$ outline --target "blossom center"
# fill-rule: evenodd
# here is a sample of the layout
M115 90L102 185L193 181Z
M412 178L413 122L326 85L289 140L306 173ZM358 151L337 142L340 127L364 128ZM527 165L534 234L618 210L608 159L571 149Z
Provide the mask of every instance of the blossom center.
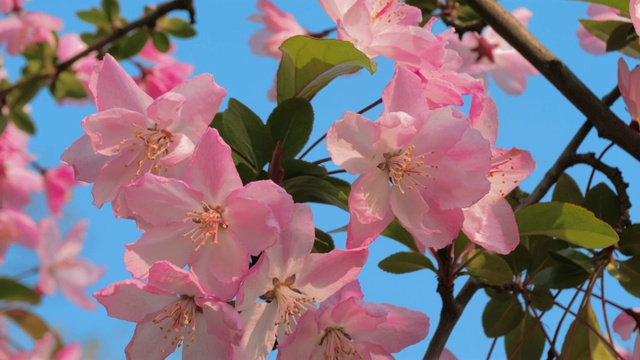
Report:
M181 295L177 301L166 306L152 319L152 323L159 325L159 329L165 332L163 339L170 339L172 348L179 347L183 344L187 347L195 341L196 321L196 313L203 313L203 309L196 304L192 296ZM171 351L172 349L160 348L163 353L167 350Z
M495 62L493 51L500 46L499 45L490 43L482 36L476 33L475 36L478 42L478 44L475 48L471 49L478 54L475 61L478 62L483 58L485 58L492 63L496 63Z
M278 310L278 320L275 324L276 326L283 325L285 335L290 335L295 330L295 326L299 318L305 311L315 307L316 299L308 296L301 291L294 287L296 275L295 274L282 281L277 278L272 278L273 289L259 297L269 303L275 300Z
M198 251L200 247L204 246L209 240L212 245L218 244L218 233L220 228L227 229L229 225L224 218L225 209L221 206L212 206L202 201L202 209L197 209L187 212L187 216L184 220L185 223L190 221L196 225L190 230L182 235L182 238L189 238L193 244L197 244L194 250Z
M379 169L388 173L389 179L392 185L398 187L399 191L404 194L406 190L412 190L416 185L426 187L424 183L418 181L418 177L430 178L433 179L433 176L424 171L425 167L425 154L416 156L412 153L416 146L412 145L405 148L401 148L392 152L383 153L384 161L378 164ZM427 165L433 169L437 169L439 165ZM435 154L435 151L432 151L427 154L431 155Z
M353 358L357 356L359 360L364 358L358 353L357 349L353 345L351 336L341 327L329 327L324 330L324 334L320 342L320 346L324 346L324 351L323 355L325 360L342 360L348 357Z
M406 5L398 0L378 0L373 3L370 10L372 15L371 18L371 22L374 23L378 21L384 24L396 24L402 20L406 15L402 8Z
M170 148L173 141L173 135L168 131L164 129L157 129L157 124L151 128L143 129L134 124L133 138L121 140L119 146L116 151L121 151L125 146L134 155L131 162L124 167L129 167L134 160L137 167L136 177L140 175L145 164L150 164L149 168L152 173L158 174L168 169L158 161L170 152Z

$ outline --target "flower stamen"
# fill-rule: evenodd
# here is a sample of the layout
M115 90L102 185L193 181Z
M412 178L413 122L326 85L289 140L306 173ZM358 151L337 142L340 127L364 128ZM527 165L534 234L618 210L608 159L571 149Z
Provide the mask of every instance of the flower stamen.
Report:
M182 238L189 237L192 243L197 244L194 251L198 251L200 247L204 246L210 238L210 244L214 245L218 244L218 232L220 228L227 229L229 225L224 219L223 215L225 211L224 207L220 206L212 206L202 201L202 210L198 209L187 212L184 221L185 223L190 221L197 225L182 235Z

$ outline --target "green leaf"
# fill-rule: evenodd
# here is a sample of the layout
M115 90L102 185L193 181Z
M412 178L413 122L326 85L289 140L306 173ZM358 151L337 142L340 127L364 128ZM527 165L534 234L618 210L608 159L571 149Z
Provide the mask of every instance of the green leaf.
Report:
M524 316L523 308L516 295L512 295L508 296L497 296L490 299L485 308L482 315L482 323L485 334L489 337L498 337L506 335L519 325Z
M506 335L504 340L505 344L505 349L508 359L513 360L520 360L541 359L545 345L545 334L540 322L535 320L529 313L525 313L524 318L513 330Z
M616 194L604 183L599 183L588 191L585 197L583 205L585 208L591 211L600 219L606 222L611 226L615 226L620 217L619 206L619 201Z
M465 255L465 260L474 257L466 266L469 274L477 278L482 282L489 285L504 285L512 282L513 274L508 264L498 255L479 249L477 249Z
M314 244L312 249L312 253L327 253L331 251L335 248L334 241L330 235L322 231L315 227L315 239Z
M637 34L635 33L633 25L630 23L625 23L617 26L610 34L608 39L606 43L606 50L607 52L619 50L627 46L632 42L637 40Z
M604 248L614 244L618 241L618 235L608 224L596 218L593 213L581 207L566 203L550 202L548 203L540 203L524 208L516 213L516 219L521 236L530 235L545 235L555 237L589 249Z
M120 11L120 8L118 0L102 0L101 2L102 8L108 19L108 20L112 22L118 19Z
M230 98L228 102L228 107L224 112L221 118L222 121L216 127L227 144L244 159L246 159L245 163L257 173L261 169L269 162L274 148L272 140L266 126L256 114L243 104L235 99ZM219 120L214 120L215 124Z
M640 298L640 257L633 257L627 260L619 262L619 267L618 269L621 276L618 280L621 286L628 292L636 297Z
M336 206L348 212L347 196L333 185L324 179L312 176L301 176L284 180L282 186L293 198L295 202L299 203L312 202L327 204Z
M307 36L295 36L286 40L280 48L282 57L277 74L277 98L279 103L290 98L299 97L309 100L332 80L341 75L354 73L363 68L367 69L372 74L376 71L376 65L365 54L358 50L350 42L331 39L317 39Z
M581 1L586 2L594 4L599 4L614 8L621 11L623 17L626 13L628 16L629 8L629 1L627 0L578 0Z
M418 248L413 237L398 221L394 219L381 234L381 235L386 237L397 241L402 244L406 246L411 250L415 252L420 253Z
M540 287L552 289L561 289L572 288L578 286L588 279L589 273L582 267L578 265L562 263L546 267L538 272L533 278L531 282L535 285Z
M528 275L531 277L544 268L558 264L558 262L548 255L550 251L557 251L568 248L569 244L564 241L550 238L546 236L539 236L530 236L526 237L530 244L531 264L528 270Z
M518 245L512 252L506 255L502 255L502 258L508 263L514 274L517 274L529 269L531 265L532 261L532 256L530 252L526 247L522 245Z
M117 54L111 54L119 59L126 59L131 57L139 53L148 41L149 36L149 32L145 29L140 29L131 35L124 38L118 43Z
M83 85L71 71L63 71L57 76L55 83L52 83L51 90L56 100L61 100L65 98L70 98L81 99L87 97L88 95Z
M463 233L465 232L460 231L458 237L454 240L453 245L454 243L454 259L459 259L463 252L467 250L468 250L469 247L473 245L473 244L466 234Z
M0 135L3 133L7 126L9 122L9 118L8 117L1 114L0 115Z
M267 121L267 125L274 143L281 142L283 146L283 159L292 159L303 149L309 139L313 127L314 117L313 109L309 101L299 98L292 98L281 102L273 111L270 115Z
M194 30L193 26L183 19L174 17L175 18L164 18L159 21L160 28L164 31L177 38L188 38L192 37L196 35L196 31Z
M157 50L163 53L165 53L169 50L170 46L170 42L169 38L165 33L158 31L151 31L151 35L152 41L154 45Z
M617 359L607 344L602 340L603 336L594 313L589 302L578 313L578 315L571 324L565 337L560 356L561 359L574 360L578 360L591 359L598 360Z
M621 26L629 23L622 21L610 20L602 21L594 20L580 19L580 23L592 34L606 43L608 40L612 32ZM625 54L636 58L640 58L640 46L637 41L632 41L629 45L619 50L621 52Z
M351 188L351 184L348 182L344 180L332 176L328 176L324 179L333 185L341 191L347 196L349 195Z
M429 269L435 272L437 271L430 259L422 254L415 252L399 252L389 256L381 261L378 265L384 271L395 274L402 274L416 271L424 269Z
M109 20L106 16L104 12L96 8L91 8L90 10L84 11L79 11L75 14L82 20L88 23L96 25L101 26L109 25Z
M308 162L303 160L293 159L289 159L282 162L285 173L285 179L306 175L319 177L323 178L327 176L327 171L325 167Z
M552 201L571 203L577 205L581 205L584 198L580 189L575 180L565 173L563 173L559 178L553 191Z
M25 132L29 134L35 134L35 126L30 116L20 108L14 108L8 116L11 121L20 129Z
M640 224L631 224L633 225L626 227L620 236L620 240L618 244L618 248L621 253L628 256L633 256L640 255Z
M559 262L567 264L577 265L583 268L586 272L590 273L594 271L594 266L590 257L583 253L573 248L567 248L557 251L549 250L549 255Z
M551 309L554 304L554 298L549 289L543 288L535 287L530 295L531 304L538 309L542 311L546 311Z
M62 343L60 338L57 333L44 322L41 318L34 314L23 309L14 309L3 310L2 315L7 318L12 320L16 324L24 331L35 340L41 339L45 334L49 332L53 333L56 340L56 348L58 349L62 348Z
M39 293L34 290L11 278L4 277L0 277L0 289L3 289L0 293L0 300L7 301L19 301L28 303L33 305L37 305L40 301L40 297Z

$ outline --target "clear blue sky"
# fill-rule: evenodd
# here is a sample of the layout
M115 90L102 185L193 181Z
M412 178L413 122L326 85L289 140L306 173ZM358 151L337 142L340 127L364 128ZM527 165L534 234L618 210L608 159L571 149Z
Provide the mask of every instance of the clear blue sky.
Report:
M246 104L264 119L274 106L266 97L278 64L272 58L258 58L251 54L247 38L260 27L245 20L255 12L255 2L247 0L196 1L198 37L178 42L175 57L195 65L195 73L212 73L219 84L233 97ZM501 120L498 145L509 148L513 146L529 150L538 164L535 172L522 185L523 190L532 190L584 120L583 116L542 77L530 78L524 95L517 97L508 96L492 85L491 92L497 102ZM578 26L577 19L586 17L586 4L578 1L500 1L508 10L523 5L534 11L528 28L556 54L600 97L615 87L617 53L598 57L587 54L579 48L575 32ZM369 261L360 277L366 300L396 304L425 312L431 318L432 328L426 340L397 355L397 359L415 359L421 357L437 323L440 307L434 274L426 271L403 275L390 275L378 269L377 263L388 255L405 249L391 241L381 238L371 245ZM88 217L90 226L83 256L106 268L105 276L90 291L98 290L113 282L130 278L122 261L124 244L135 241L140 235L132 221L114 219L109 206L99 210L91 205L90 186L75 191L73 202L65 208L62 226L65 231L78 220ZM36 311L61 332L66 341L75 340L95 351L95 359L124 359L123 351L136 325L107 317L102 306L92 312L81 311L61 296L47 297ZM392 74L392 63L379 59L379 71L373 77L365 73L340 79L322 91L313 101L316 119L312 139L318 138L346 110L357 111L380 97L380 93ZM80 120L96 110L91 106L58 106L47 94L41 94L33 104L32 112L39 132L32 140L31 150L39 156L39 162L47 167L57 165L60 154L82 133ZM461 359L485 358L491 343L483 333L480 320L485 298L480 294L471 303L451 337L448 347ZM75 11L99 5L99 0L60 3L51 1L33 0L25 8L47 12L63 19L66 25L62 33L87 31L91 28L74 17ZM312 31L320 31L334 26L315 1L274 0L275 4L296 16L301 24ZM640 168L633 158L614 148L603 159L621 167L626 180L632 183L628 190L632 200L640 199ZM316 206L313 211L318 228L328 230L343 226L348 220L345 213L335 208ZM1 273L14 274L31 267L37 261L31 253L14 246ZM640 306L640 301L616 289L612 281L607 291L615 300L629 307ZM124 15L131 19L139 15L147 1L127 0L122 5ZM581 149L599 153L608 143L592 133ZM588 174L585 166L570 171L584 190ZM36 199L30 210L37 218L44 215L42 199ZM326 149L322 146L306 157L311 160L327 157ZM503 342L498 342L492 358L504 358ZM613 108L624 119L628 118L621 100ZM632 219L637 221L640 212L632 207ZM344 239L336 235L337 246L344 247ZM18 70L9 67L10 74L14 80ZM631 68L639 62L627 59ZM611 321L618 311L612 310L609 315ZM366 114L374 120L377 111ZM15 61L7 61L9 66L15 66Z

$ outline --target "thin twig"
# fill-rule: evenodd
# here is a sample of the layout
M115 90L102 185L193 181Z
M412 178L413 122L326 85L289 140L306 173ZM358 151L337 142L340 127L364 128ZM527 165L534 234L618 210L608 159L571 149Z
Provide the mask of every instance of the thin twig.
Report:
M588 193L591 187L592 181L595 174L596 169L592 169L585 190L585 194ZM601 153L598 157L598 160L602 160L603 157L609 149L610 149L615 145L612 141Z

